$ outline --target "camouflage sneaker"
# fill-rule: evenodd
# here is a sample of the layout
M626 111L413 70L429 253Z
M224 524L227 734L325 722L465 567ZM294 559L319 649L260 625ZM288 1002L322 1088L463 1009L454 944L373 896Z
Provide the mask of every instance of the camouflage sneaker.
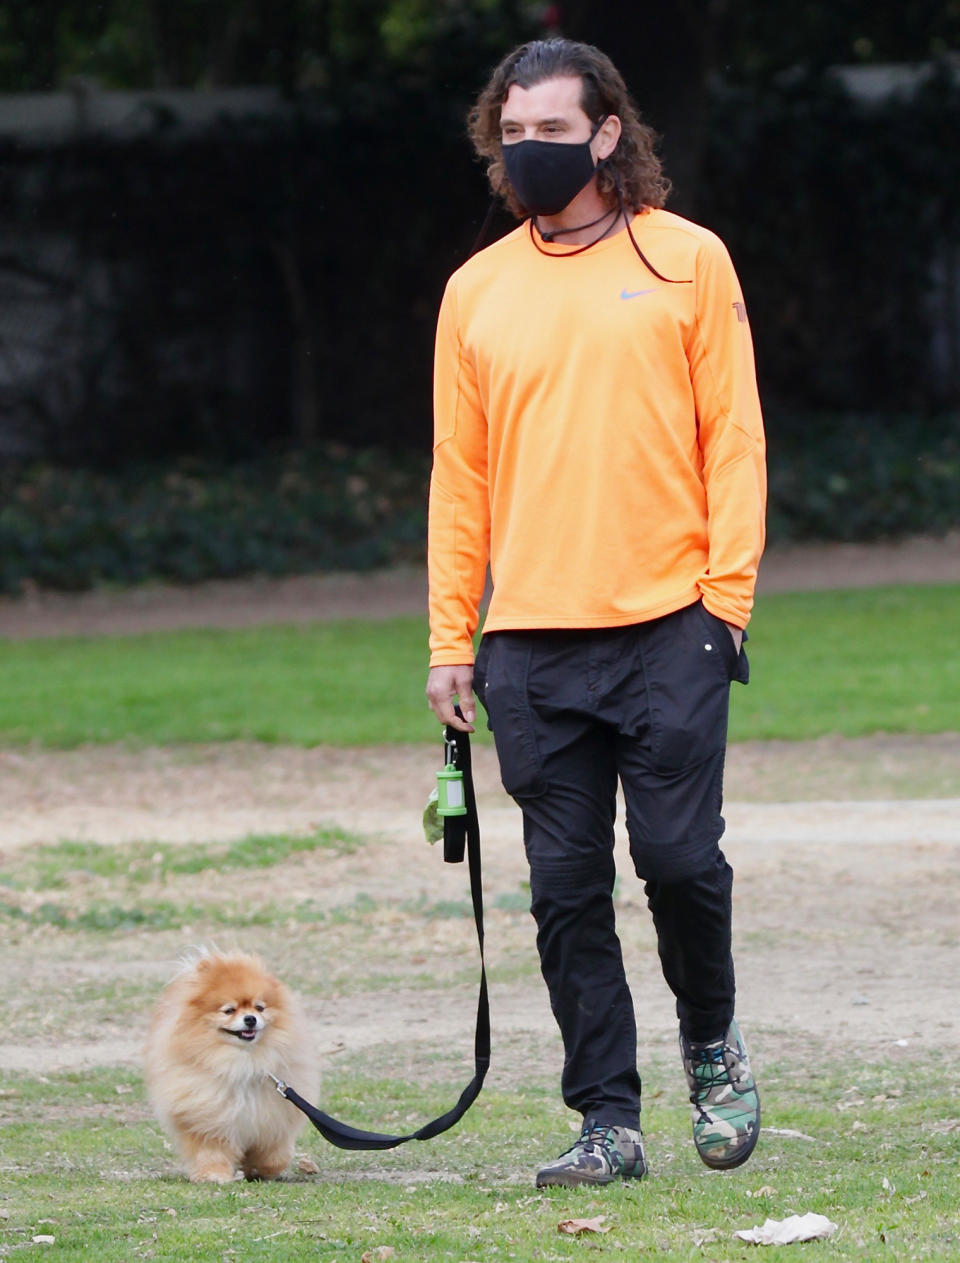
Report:
M574 1146L537 1172L536 1183L537 1188L555 1185L570 1187L585 1185L605 1185L617 1179L640 1179L647 1173L641 1131L621 1126L605 1126L590 1118L585 1123L579 1139Z
M701 1044L688 1042L680 1033L681 1054L690 1091L694 1144L703 1162L713 1168L733 1168L746 1161L755 1147L760 1131L760 1101L743 1039L734 1019L723 1039Z

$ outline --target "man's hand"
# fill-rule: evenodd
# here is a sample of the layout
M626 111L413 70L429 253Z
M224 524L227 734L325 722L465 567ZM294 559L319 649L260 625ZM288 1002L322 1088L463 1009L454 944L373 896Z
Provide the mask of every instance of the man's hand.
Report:
M739 627L730 623L725 623L733 638L738 655L739 655L742 646L743 630Z
M434 667L429 670L426 693L430 707L441 723L449 725L460 731L473 732L476 709L472 690L473 674L473 664ZM466 722L460 720L454 713L454 697L458 700Z

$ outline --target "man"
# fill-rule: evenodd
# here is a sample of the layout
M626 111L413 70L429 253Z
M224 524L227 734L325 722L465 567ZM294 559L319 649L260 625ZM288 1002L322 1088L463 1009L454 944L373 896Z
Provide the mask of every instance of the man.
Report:
M662 209L669 186L617 70L599 50L564 39L524 44L498 66L471 114L471 135L494 190L525 223L458 269L448 284L439 317L435 373L435 441L429 536L431 650L427 697L439 721L472 732L475 688L490 718L504 785L520 806L542 970L564 1043L563 1100L585 1119L578 1143L537 1172L537 1185L601 1184L645 1175L635 1017L615 928L613 839L617 780L623 788L631 856L652 910L664 976L675 994L697 1151L710 1167L733 1167L748 1158L759 1133L760 1105L734 1012L734 977L730 943L732 873L718 845L730 681L748 679L742 647L763 540L765 486L763 433L746 309L729 257L715 235ZM488 560L494 589L475 666L472 646Z

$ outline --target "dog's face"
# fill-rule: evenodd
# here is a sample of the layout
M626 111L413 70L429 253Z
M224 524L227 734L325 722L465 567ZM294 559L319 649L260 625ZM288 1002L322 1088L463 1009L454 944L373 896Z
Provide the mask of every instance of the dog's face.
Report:
M262 968L255 958L236 955L204 958L197 963L189 1007L194 1020L209 1031L213 1038L241 1050L252 1047L268 1038L270 1030L278 1021L282 1024L286 1008L283 986Z

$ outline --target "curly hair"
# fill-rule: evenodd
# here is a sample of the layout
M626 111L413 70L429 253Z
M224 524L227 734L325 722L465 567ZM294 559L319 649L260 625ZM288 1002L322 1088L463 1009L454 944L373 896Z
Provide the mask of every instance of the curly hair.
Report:
M610 205L615 205L618 187L624 202L633 209L663 206L671 187L655 150L656 133L642 121L619 72L608 57L593 45L560 38L528 42L514 50L499 63L468 115L468 133L477 156L488 163L487 174L490 186L519 220L528 214L518 199L506 175L501 152L500 119L502 105L514 83L525 89L545 80L560 77L580 77L582 85L581 107L595 125L606 115L615 115L621 120L622 132L614 152L600 166L597 173L598 191Z

